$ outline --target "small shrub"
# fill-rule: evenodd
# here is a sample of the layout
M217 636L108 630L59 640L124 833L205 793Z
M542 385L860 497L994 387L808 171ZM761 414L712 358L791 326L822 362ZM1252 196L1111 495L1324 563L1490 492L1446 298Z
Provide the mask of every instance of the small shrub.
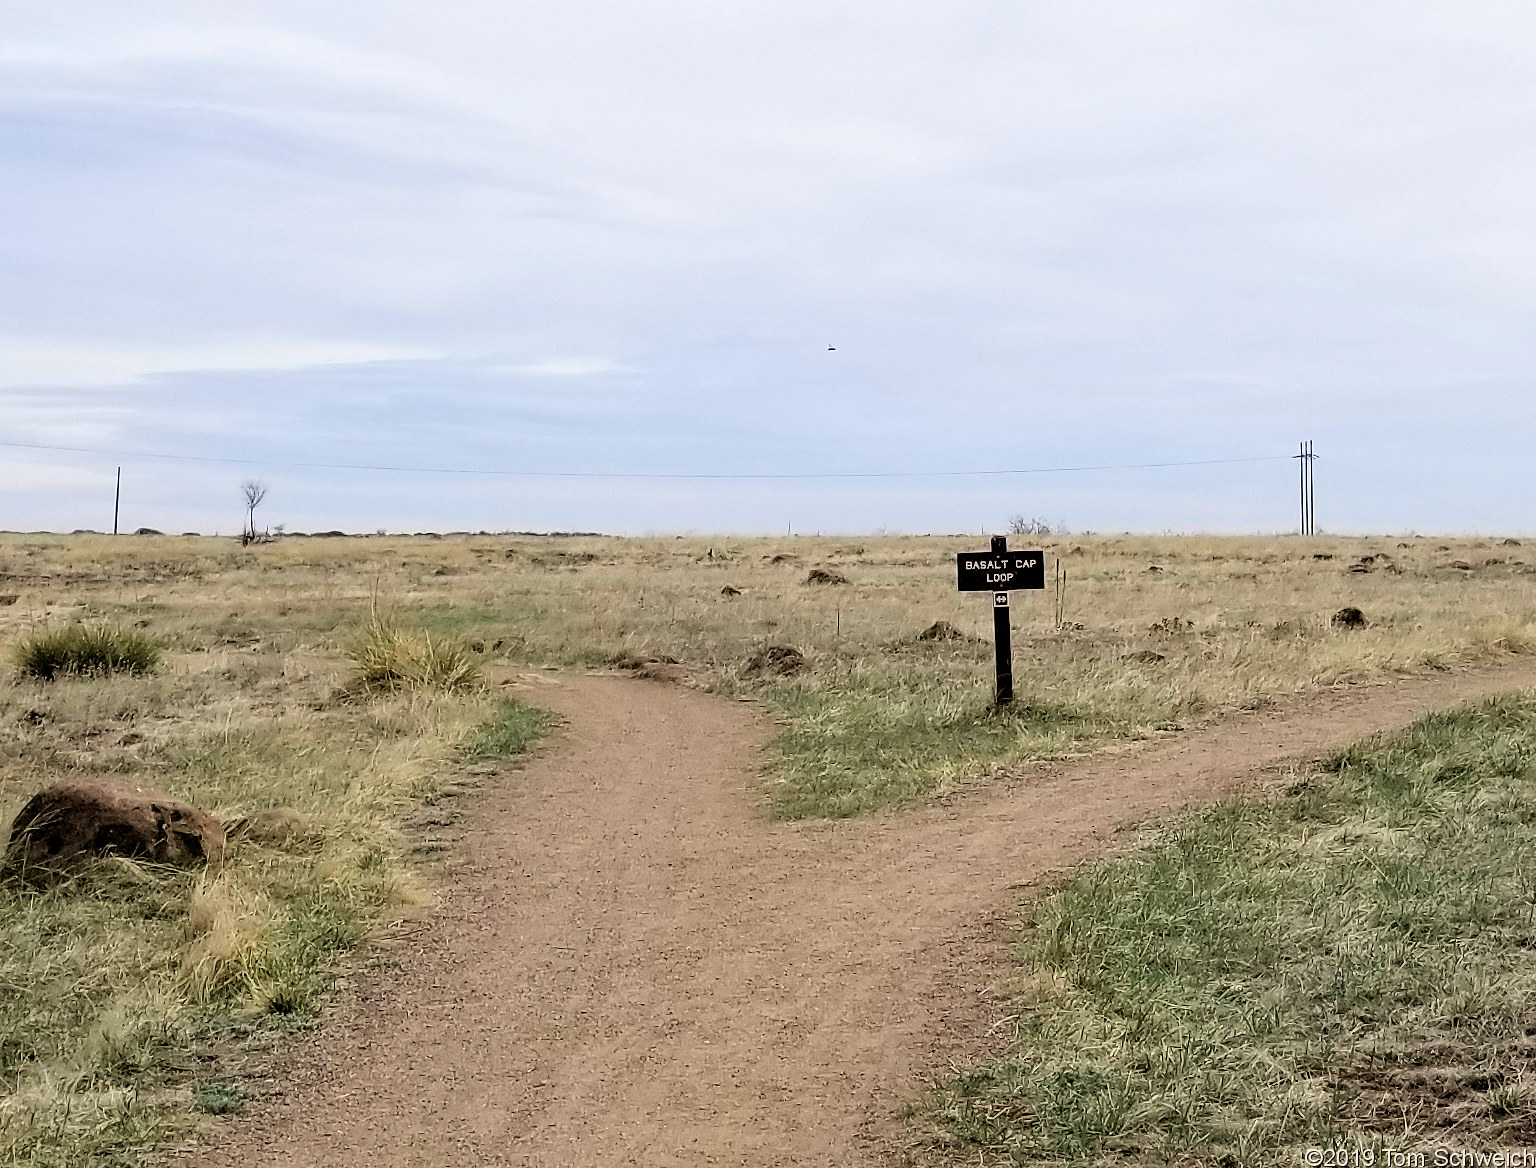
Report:
M14 664L23 675L49 680L59 675L103 676L114 673L147 674L158 665L161 654L160 646L139 630L76 623L60 628L44 630L25 638L14 651Z
M390 620L375 615L352 648L351 655L356 667L356 682L364 692L383 693L418 690L464 691L480 682L480 665L467 646L453 638L434 639L428 631L405 628Z

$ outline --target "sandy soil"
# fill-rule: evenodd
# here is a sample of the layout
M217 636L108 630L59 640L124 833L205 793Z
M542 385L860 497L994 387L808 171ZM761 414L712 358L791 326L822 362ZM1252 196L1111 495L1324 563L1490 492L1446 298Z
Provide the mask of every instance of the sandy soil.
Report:
M755 766L772 726L749 706L662 683L599 676L558 678L530 695L568 721L531 762L479 796L460 855L446 870L439 903L395 968L364 979L330 1025L285 1057L286 1091L243 1118L222 1122L185 1161L212 1166L682 1166L874 1165L895 1163L907 1137L898 1111L936 1068L981 1046L1018 888L1099 851L1116 831L1163 812L1216 798L1284 759L1308 757L1447 703L1536 681L1536 662L1313 695L1150 744L1040 771L931 809L840 823L777 825L764 822Z

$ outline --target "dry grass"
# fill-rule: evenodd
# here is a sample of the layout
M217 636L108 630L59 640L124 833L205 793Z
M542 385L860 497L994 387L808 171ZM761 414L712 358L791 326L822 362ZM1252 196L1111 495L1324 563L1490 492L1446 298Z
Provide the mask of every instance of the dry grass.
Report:
M1536 604L1523 548L1493 540L1051 537L1044 546L1067 569L1066 629L1055 629L1049 594L1015 594L1015 669L1020 702L1012 718L992 715L988 599L954 592L953 554L980 545L979 537L835 539L548 539L464 535L453 538L292 539L242 550L231 541L144 537L0 539L0 564L22 601L0 612L0 629L42 619L149 620L148 632L183 652L229 652L239 662L305 652L333 655L356 642L376 597L403 626L463 645L474 655L521 665L600 666L621 654L675 658L705 687L765 697L788 721L773 762L772 799L780 816L843 815L948 791L998 767L1078 751L1298 690L1431 669L1529 650L1536 644ZM805 651L811 668L790 679L752 673L747 662L771 643ZM916 634L936 620L948 621L976 640L919 642ZM1336 630L1329 617L1347 604L1363 609L1369 628ZM847 577L848 585L806 584L815 568ZM1376 557L1363 574L1347 570L1366 555Z
M1026 760L1082 750L1286 692L1528 651L1536 639L1536 610L1520 549L1470 541L1078 538L1046 541L1068 570L1064 631L1052 627L1050 596L1014 597L1018 708L1001 715L991 709L988 599L954 592L953 553L982 545L978 537L846 540L432 538L292 539L259 546L196 538L0 536L0 576L20 601L0 610L0 650L8 651L40 626L88 622L142 630L166 651L155 675L0 680L0 824L42 783L70 773L122 773L241 821L225 872L210 880L115 863L47 892L0 889L0 1068L10 1089L0 1101L0 1161L79 1164L84 1149L135 1143L185 1123L192 1107L222 1108L239 1093L154 1077L160 1056L235 1020L301 1018L328 986L334 959L410 890L397 823L455 756L520 748L538 725L478 690L410 683L356 699L350 661L377 600L434 666L419 676L464 677L482 662L526 666L602 666L616 656L675 658L698 685L767 700L785 719L769 765L766 800L777 815L841 815L938 794ZM776 643L803 650L809 667L792 677L748 670L748 662ZM982 640L919 642L916 634L941 619ZM1346 603L1364 609L1371 627L1341 632L1327 618ZM804 583L816 568L848 578L846 586ZM1393 557L1350 575L1347 564L1378 551Z
M353 672L343 655L368 613L344 599L328 611L338 622L327 632L294 638L270 602L245 603L244 588L260 594L262 565L248 561L226 582L209 582L217 557L178 564L76 558L80 544L54 544L49 559L0 543L0 563L24 598L1 612L7 649L41 622L146 620L169 651L154 675L64 676L46 683L8 672L0 684L0 825L40 786L70 774L103 774L162 788L212 810L233 827L227 861L220 873L199 875L123 861L102 862L67 883L43 889L0 885L0 1162L69 1166L184 1130L194 1109L216 1110L216 1094L165 1063L190 1047L226 1044L220 1036L303 1022L332 983L336 959L393 907L418 897L398 823L462 756L519 750L539 728L528 712L480 688L423 686L375 697L349 698Z

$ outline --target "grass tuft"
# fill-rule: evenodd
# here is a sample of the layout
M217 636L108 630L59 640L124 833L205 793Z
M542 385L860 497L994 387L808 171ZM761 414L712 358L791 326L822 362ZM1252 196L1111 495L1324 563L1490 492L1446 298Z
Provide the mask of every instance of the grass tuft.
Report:
M476 657L463 641L452 637L434 638L428 630L407 628L392 620L374 615L351 649L356 682L365 692L382 693L426 691L464 692L479 684L482 674Z
M138 630L77 623L60 628L44 630L22 639L13 651L13 663L22 675L47 680L63 675L100 676L121 673L140 675L151 673L160 662L161 650L158 644Z
M246 1100L245 1094L237 1085L211 1080L199 1084L194 1096L194 1103L198 1110L207 1114L222 1115L240 1111L244 1107Z

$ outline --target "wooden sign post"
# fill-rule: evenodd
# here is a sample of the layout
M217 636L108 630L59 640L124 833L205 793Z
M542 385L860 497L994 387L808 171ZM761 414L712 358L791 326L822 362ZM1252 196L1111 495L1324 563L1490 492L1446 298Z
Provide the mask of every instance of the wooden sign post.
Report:
M1011 653L1011 630L1008 593L1015 589L1040 590L1045 589L1044 568L1045 555L1042 550L1008 551L1005 536L992 536L990 552L959 553L957 557L958 587L960 591L990 591L993 595L996 671L996 702L1005 706L1013 700Z

